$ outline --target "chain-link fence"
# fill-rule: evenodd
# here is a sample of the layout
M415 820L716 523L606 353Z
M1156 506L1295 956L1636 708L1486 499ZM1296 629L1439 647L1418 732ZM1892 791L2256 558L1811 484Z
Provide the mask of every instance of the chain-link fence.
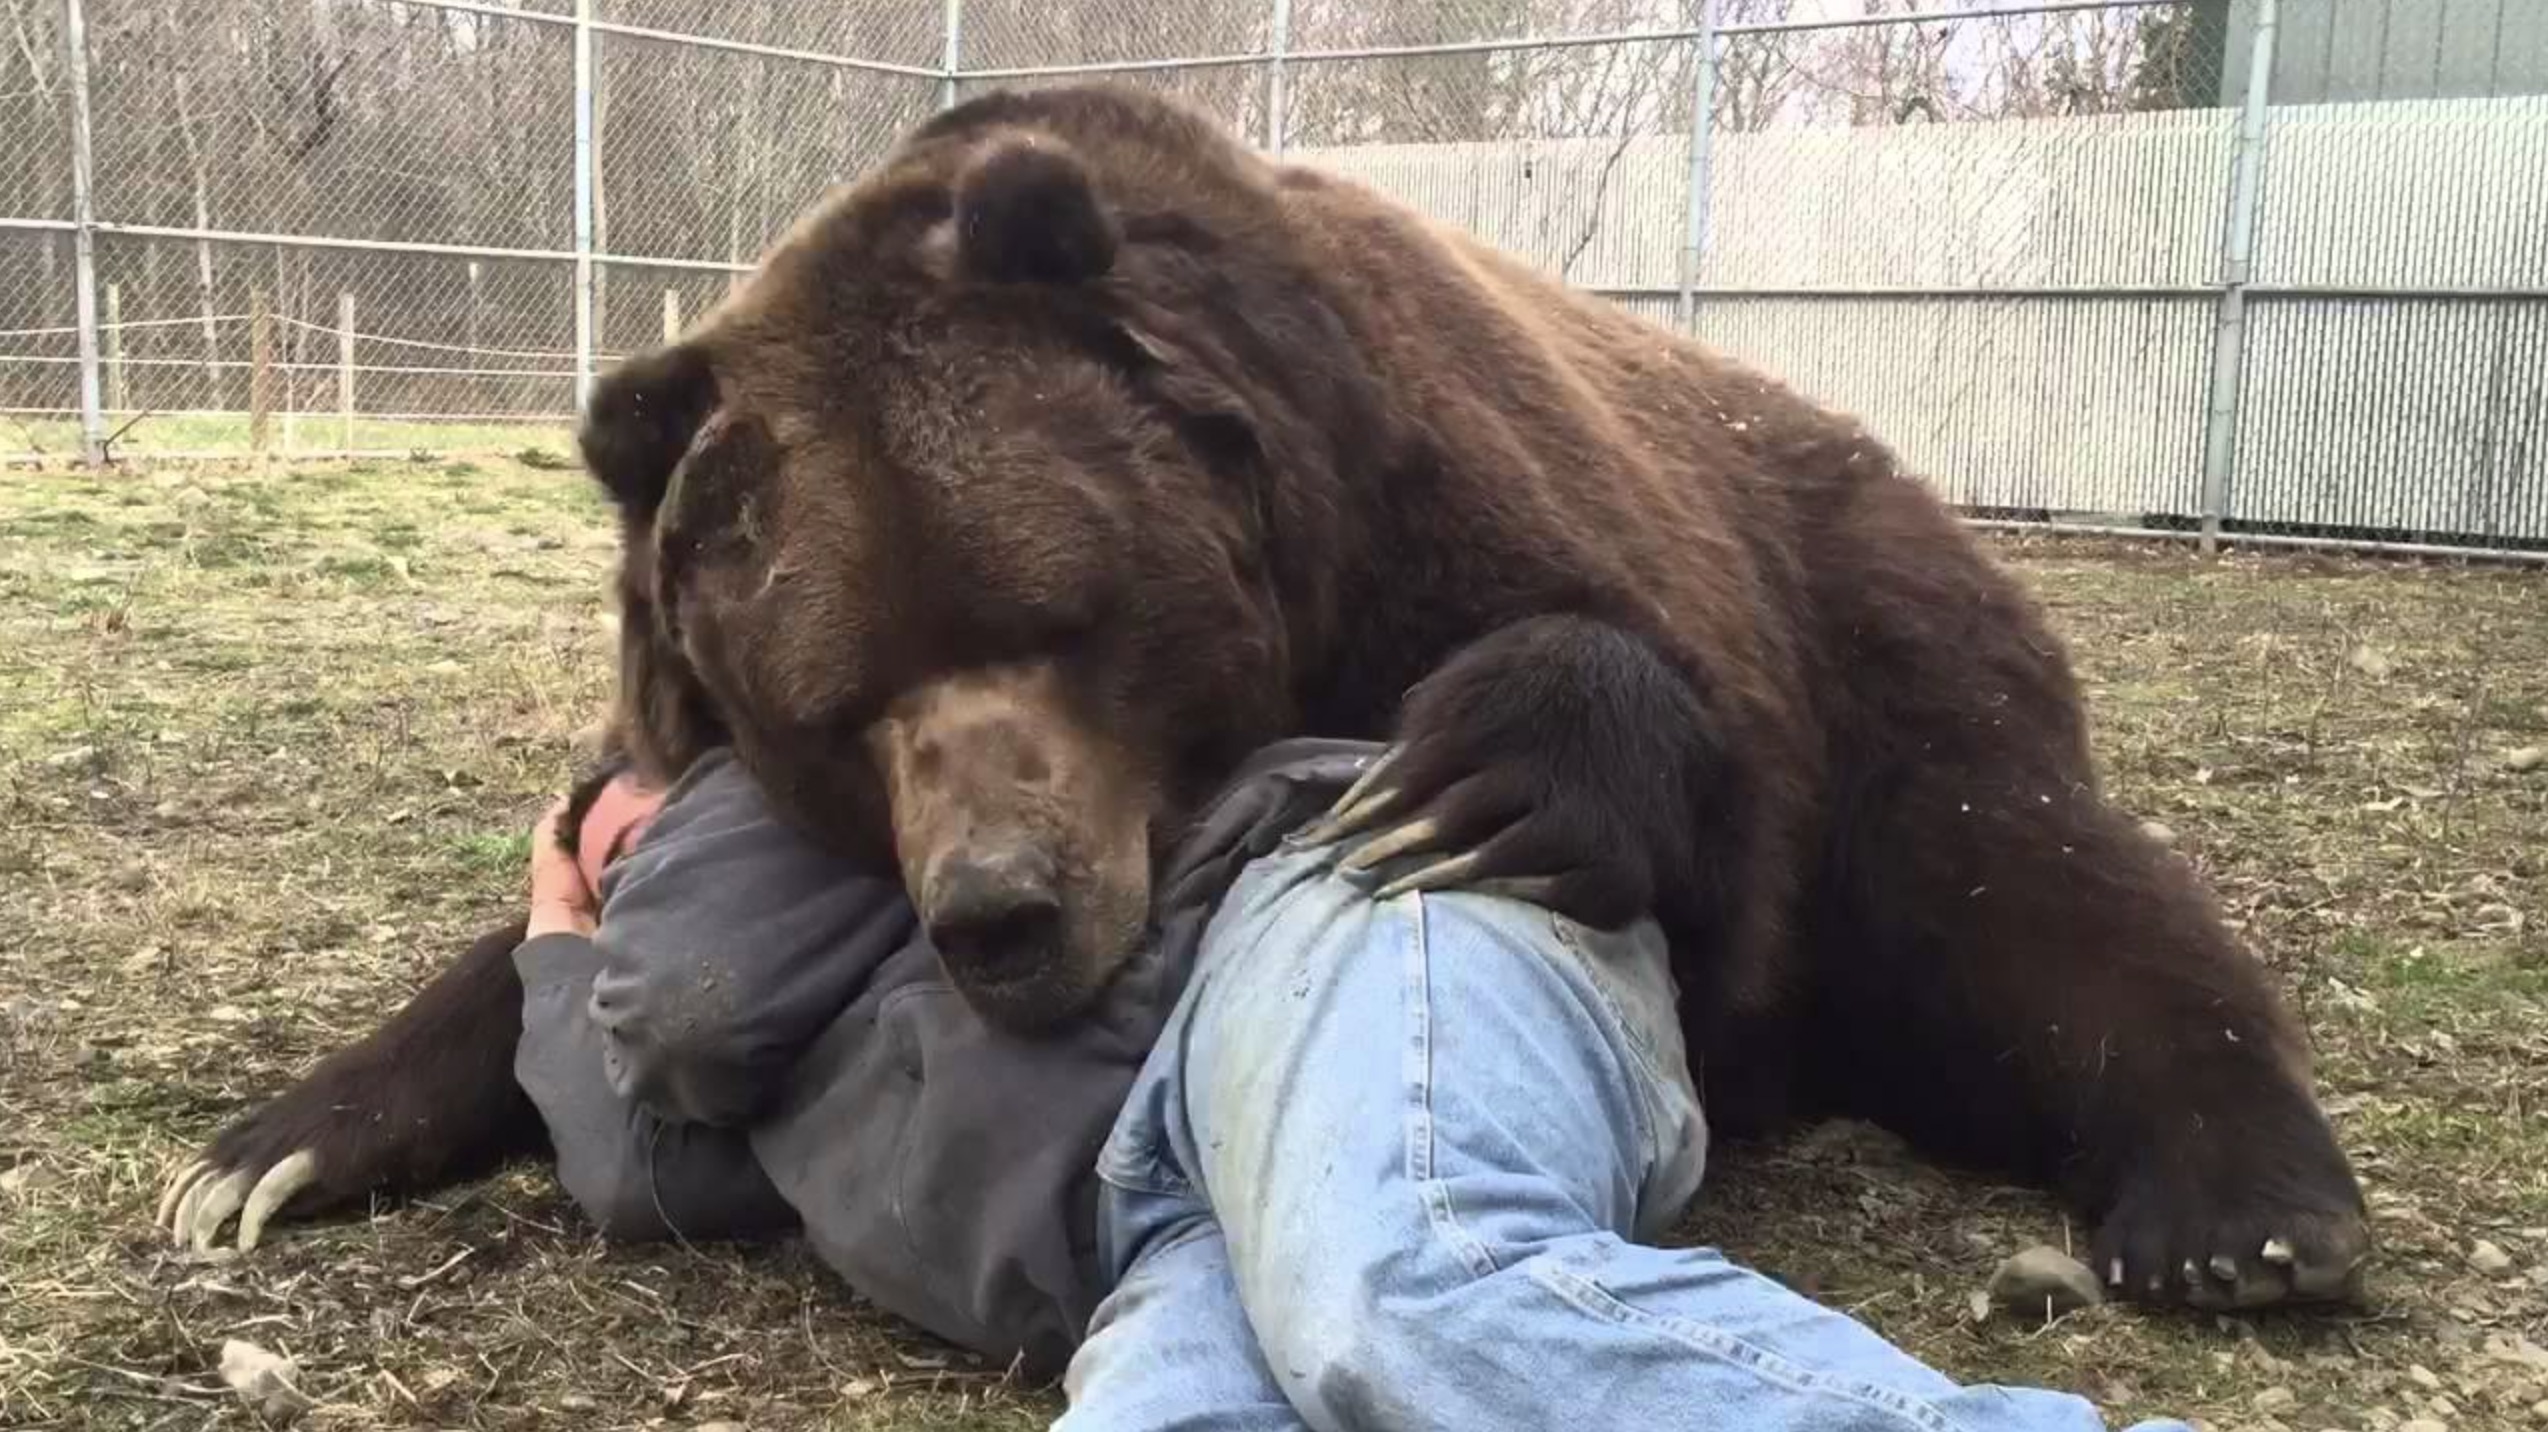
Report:
M1103 74L1188 95L1261 147L1368 182L1664 324L1697 334L1864 418L1977 520L2543 554L2548 529L2548 5L2515 0L919 0L8 0L1 49L0 451L70 459L154 453L559 447L588 375L703 311L799 211L933 109L983 90Z

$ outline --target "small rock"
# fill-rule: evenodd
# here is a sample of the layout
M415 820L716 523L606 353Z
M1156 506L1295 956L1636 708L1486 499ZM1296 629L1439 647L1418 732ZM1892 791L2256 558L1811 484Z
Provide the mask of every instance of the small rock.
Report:
M2394 670L2394 664L2389 657L2375 649L2365 646L2356 648L2349 657L2350 664L2360 673L2375 680L2386 679Z
M2488 1338L2485 1349L2492 1357L2507 1363L2548 1373L2548 1349L2524 1336L2513 1335L2508 1338ZM2539 1392L2548 1394L2548 1379L2543 1379L2538 1388Z
M220 1372L225 1383L233 1388L248 1405L269 1420L287 1420L313 1404L294 1384L300 1372L294 1361L242 1340L232 1339L223 1343Z
M560 1397L557 1404L561 1411L572 1412L589 1412L596 1409L597 1404L593 1398L582 1394L568 1394Z
M2271 1413L2289 1409L2297 1404L2297 1396L2289 1386L2275 1385L2255 1394L2251 1401L2252 1407L2260 1413Z
M2503 759L2503 764L2507 770L2517 773L2526 773L2537 769L2548 763L2548 747L2526 746L2507 752Z
M2399 1424L2394 1432L2449 1432L2448 1424L2441 1421L2427 1418L2419 1418Z
M1995 1303L2015 1311L2041 1313L2048 1301L2055 1315L2102 1301L2102 1291L2090 1269L2057 1249L2039 1244L2003 1261L1990 1280L1987 1293Z
M2543 1400L2533 1405L2529 1410L2532 1420L2548 1426L2548 1400Z
M458 675L465 669L460 662L452 659L445 658L428 664L424 669L428 673L438 675Z
M2442 1386L2441 1380L2432 1370L2421 1364L2411 1364L2407 1373L2409 1380L2418 1386L2430 1390L2439 1390Z
M693 1432L748 1432L744 1423L730 1420L718 1420L697 1424Z
M2498 1276L2510 1272L2514 1266L2514 1260L2500 1245L2488 1240L2477 1240L2469 1255L2469 1263L2479 1274L2487 1276Z
M2173 846L2178 838L2177 832L2164 822L2153 819L2141 822L2140 829L2145 836L2159 844L2166 846Z

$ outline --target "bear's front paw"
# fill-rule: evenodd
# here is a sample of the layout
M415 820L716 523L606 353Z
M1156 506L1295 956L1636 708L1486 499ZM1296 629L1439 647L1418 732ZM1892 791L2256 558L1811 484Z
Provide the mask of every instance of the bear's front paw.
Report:
M1507 627L1463 650L1409 694L1392 747L1301 840L1321 844L1367 836L1341 863L1353 873L1432 856L1381 887L1380 899L1419 890L1470 889L1525 899L1597 928L1618 928L1653 910L1659 873L1688 869L1704 727L1691 691L1638 638L1600 623L1571 617L1537 619Z
M2093 1267L2112 1294L2155 1306L2187 1306L2206 1311L2242 1310L2292 1304L2359 1302L2371 1241L2357 1185L2341 1173L2308 1180L2254 1176L2233 1167L2202 1174L2147 1174L2129 1182L2097 1231Z
M238 1219L236 1247L243 1252L255 1249L268 1222L280 1214L309 1215L343 1202L384 1179L397 1154L382 1136L383 1113L366 1107L363 1079L340 1067L312 1076L224 1129L201 1154L176 1170L164 1185L153 1223L180 1246L210 1251L233 1216Z

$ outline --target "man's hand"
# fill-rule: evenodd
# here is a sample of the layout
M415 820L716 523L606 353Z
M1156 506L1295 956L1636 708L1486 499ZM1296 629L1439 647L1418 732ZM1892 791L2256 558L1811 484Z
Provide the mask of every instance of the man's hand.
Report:
M549 807L533 831L530 868L531 904L526 939L560 931L590 936L598 921L598 889L605 866L635 841L662 805L663 795L639 785L631 774L623 773L612 780L585 813L572 856L559 844L559 827L569 801L563 796Z
M549 807L532 832L530 870L531 900L526 939L554 933L592 934L597 922L597 897L575 858L559 844L558 827L567 806L563 796Z

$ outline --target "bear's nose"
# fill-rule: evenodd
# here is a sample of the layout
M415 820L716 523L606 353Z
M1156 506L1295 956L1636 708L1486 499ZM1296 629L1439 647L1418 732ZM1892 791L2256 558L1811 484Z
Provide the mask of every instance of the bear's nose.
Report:
M1028 976L1058 955L1061 908L1053 862L1038 851L1022 850L993 856L951 858L933 881L926 928L933 944L950 967L1003 981Z

